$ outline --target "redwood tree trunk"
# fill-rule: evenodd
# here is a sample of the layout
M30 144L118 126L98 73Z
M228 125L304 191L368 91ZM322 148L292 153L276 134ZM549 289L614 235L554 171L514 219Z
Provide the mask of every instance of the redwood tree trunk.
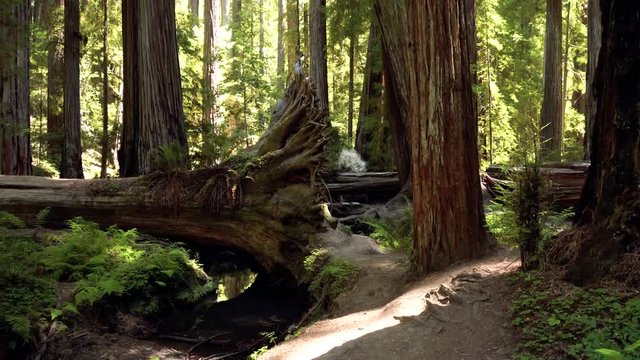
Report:
M406 114L411 146L411 165L414 219L414 236L413 269L417 275L444 268L454 262L479 256L486 242L480 188L477 178L479 167L477 143L477 111L472 87L475 81L471 73L471 65L476 61L475 34L475 8L473 0L409 0L406 10L402 4L378 1L377 8L384 36L386 56L391 59L390 70L396 91L400 113ZM392 36L402 22L397 22L398 17L407 20L406 39L411 39L411 47L403 47L403 41ZM379 13L382 8L396 10L396 22L385 22L391 18Z
M216 26L215 22L216 16L215 12L216 0L204 0L204 33L203 68L203 113L202 134L203 138L213 131L215 114L214 112L215 98L214 72L215 70L215 32Z
M170 155L177 159L173 165L177 167L188 167L187 146L181 89L176 38L175 15L175 5L173 0L123 0L124 75L124 112L122 142L119 152L120 174L125 177L142 175L158 169L162 166L158 160L162 155L162 149L182 153Z
M102 74L103 95L102 100L102 123L103 127L102 132L101 167L101 178L107 178L107 168L109 149L109 137L108 96L109 87L108 80L108 46L107 42L108 30L108 0L102 0L103 24L103 51Z
M293 71L294 66L297 59L298 53L300 50L300 35L299 12L298 4L297 0L286 0L287 2L286 15L287 19L286 44L287 61L288 71Z
M411 66L408 62L407 48L409 48L408 37L406 5L402 1L376 0L375 5L377 17L379 21L383 46L384 70L385 116L389 122L394 149L394 158L401 183L403 187L411 181L411 151L409 133L409 89L408 82L410 78Z
M393 149L389 141L390 139L388 119L382 117L383 96L382 92L383 86L382 65L382 48L379 25L377 19L371 25L368 44L360 106L359 117L356 132L355 148L367 163L369 168L380 171L391 169L392 164L386 154L393 154Z
M544 90L541 114L541 147L544 156L554 158L560 158L561 152L563 131L562 96L562 0L547 0L547 13L545 39L544 74Z
M485 242L484 215L482 207L480 185L476 178L479 170L479 162L477 142L478 124L473 90L474 80L471 74L471 67L476 58L475 37L475 0L455 0L444 2L437 0L410 0L408 13L413 15L408 23L409 38L415 40L415 46L409 57L414 75L411 83L410 124L411 142L414 223L414 265L418 273L424 273L442 268L457 261L471 258L480 254Z
M601 3L603 32L593 90L596 111L593 125L591 155L591 162L582 198L583 206L577 227L567 237L573 241L572 249L577 249L569 263L568 278L578 284L584 284L600 278L611 270L616 279L627 282L632 286L640 286L640 275L633 266L640 250L640 223L637 218L640 211L640 197L638 188L640 184L640 114L637 107L640 102L640 21L640 1L605 0Z
M326 24L326 0L310 0L310 65L311 69L310 74L317 87L319 104L321 108L329 108L328 90L327 57L326 51L327 49Z
M21 175L31 175L32 171L31 159L29 99L29 58L30 50L29 45L30 1L22 0L21 1L5 2L0 5L0 60L0 113L0 174Z
M349 79L348 102L348 121L347 125L349 146L351 146L353 141L353 129L354 109L355 87L354 81L355 71L356 52L357 34L350 36L349 43Z
M64 72L63 37L61 30L56 27L56 20L54 15L63 5L63 0L49 0L44 7L43 16L43 21L44 25L49 31L47 49L47 154L52 162L60 164L60 159L62 147L62 135L64 120L63 104Z
M599 0L588 0L588 56L586 78L587 76L586 93L586 104L585 127L584 149L585 159L589 160L591 156L591 140L593 129L593 125L597 110L597 106L594 89L595 83L595 76L601 44L602 30L602 14Z
M284 23L285 13L284 11L285 7L285 0L277 0L278 4L278 13L277 36L277 73L276 90L279 91L283 89L284 87L286 77L285 68L285 21Z
M62 150L60 169L60 178L83 178L81 138L80 93L80 43L82 35L80 33L80 5L78 0L64 0L65 23L64 28L64 57L65 61L64 84L64 118Z

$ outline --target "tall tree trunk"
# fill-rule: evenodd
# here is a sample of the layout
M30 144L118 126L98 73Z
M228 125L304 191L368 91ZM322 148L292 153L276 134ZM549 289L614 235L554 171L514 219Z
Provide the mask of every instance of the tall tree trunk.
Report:
M80 8L78 0L64 0L64 7L65 18L64 31L64 56L65 62L64 85L64 120L62 150L60 169L60 178L83 178L81 138L80 93L80 44L82 36L80 32Z
M230 0L220 0L220 26L225 26L229 24L228 9L228 1Z
M541 113L541 148L545 157L550 158L560 158L562 149L562 138L563 134L562 113L562 0L547 0L547 10L545 40L544 71L544 92Z
M26 0L3 2L0 6L0 60L0 113L0 174L17 175L32 175L31 157L29 99L29 73L30 49L29 45L30 31L29 25L31 20L30 11L30 1Z
M215 93L216 93L214 80L215 62L215 44L216 16L215 12L216 4L216 0L204 0L204 38L203 61L203 122L201 128L203 138L213 132L215 115Z
M103 127L102 136L101 167L101 178L107 178L107 167L109 148L109 137L108 96L109 87L108 80L108 46L107 42L108 32L108 0L102 0L103 22L103 52L102 75L103 94L102 103L102 123Z
M375 171L388 171L392 169L394 164L393 158L394 150L391 140L390 123L389 119L383 115L383 82L382 41L378 22L375 18L371 24L368 42L363 84L360 101L358 121L356 132L355 149L367 163L368 169Z
M568 97L568 84L569 62L570 44L569 39L570 35L571 7L571 3L570 0L567 4L567 9L566 26L564 40L563 68L562 87L562 123L565 124L566 114L566 105Z
M593 125L597 110L597 103L595 97L595 75L601 46L603 26L602 21L602 13L599 0L589 0L588 5L588 50L586 96L585 134L584 145L585 159L591 159L591 139L593 131Z
M200 3L199 5L199 0L188 0L188 9L191 16L193 20L193 23L194 27L197 23L199 18L199 9Z
M348 111L348 121L347 125L349 146L353 145L353 129L354 109L355 87L354 80L355 70L356 52L357 34L355 34L349 38L349 70Z
M56 27L57 19L54 17L63 6L63 0L46 0L43 9L43 24L48 30L47 59L47 134L46 138L47 142L47 154L50 160L59 165L62 147L62 135L64 119L63 105L64 71L63 36L61 30Z
M141 175L160 169L163 165L161 159L164 151L174 151L172 167L189 167L189 161L181 90L175 22L175 5L173 0L123 0L124 73L124 112L122 142L119 152L120 174L125 177Z
M259 55L261 59L265 59L264 53L265 43L265 39L264 16L264 0L259 0Z
M285 12L285 0L276 0L278 3L278 14L277 37L277 80L276 85L277 91L281 91L284 87L286 77L285 70L285 26L284 22Z
M571 249L577 249L569 263L568 278L576 284L585 284L599 279L610 271L617 280L627 282L631 286L640 286L637 268L633 268L640 249L640 223L638 219L640 208L640 114L637 109L640 102L640 21L640 2L617 0L601 0L602 22L601 45L595 77L594 97L596 110L591 137L591 162L582 196L583 205L577 226L568 237L571 242Z
M286 0L287 2L286 14L287 20L287 29L285 37L287 58L287 62L288 72L293 71L295 63L296 63L300 49L300 42L299 9L297 0Z
M312 81L314 81L317 87L319 103L320 108L329 108L328 90L327 57L326 10L326 0L310 0L310 66L311 70L310 73Z
M403 187L411 181L411 150L409 134L409 99L408 86L410 66L408 62L406 49L409 49L408 38L406 4L398 1L384 0L376 0L375 5L376 13L380 26L381 35L383 42L384 76L384 91L385 117L389 122L394 149L394 156L399 178Z
M475 8L473 0L454 0L445 2L438 0L409 0L407 7L384 0L379 0L376 7L383 31L386 57L391 59L389 68L396 94L400 111L407 114L411 148L411 172L413 195L414 233L413 269L417 275L445 267L454 262L480 255L486 241L479 183L476 179L479 168L477 141L477 111L472 88L475 82L470 67L476 62L475 33ZM392 37L401 34L398 18L408 20L405 40ZM412 47L401 47L410 38ZM381 14L380 10L391 10L393 13ZM396 49L403 53L392 54Z
M303 25L301 31L301 48L300 50L302 54L306 54L307 56L310 52L309 36L310 32L309 25L309 3L305 2L303 5L303 16L302 14Z

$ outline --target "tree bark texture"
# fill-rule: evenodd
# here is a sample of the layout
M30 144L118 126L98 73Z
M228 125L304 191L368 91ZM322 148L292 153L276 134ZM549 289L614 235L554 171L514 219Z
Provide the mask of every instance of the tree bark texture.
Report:
M541 148L545 157L557 158L561 157L563 132L562 95L562 0L547 0L547 10L545 39L543 98L541 113Z
M83 178L82 159L81 136L80 93L80 45L82 37L80 30L80 5L78 0L64 0L64 7L65 18L64 31L64 119L63 130L62 151L60 167L60 178Z
M595 83L595 77L599 54L601 46L602 28L602 14L600 6L600 0L589 0L588 5L588 36L587 40L588 44L588 56L586 78L587 76L586 93L586 104L585 127L584 149L585 159L589 160L591 155L591 135L593 131L594 120L597 112L597 106L594 89Z
M310 0L310 66L311 70L310 72L311 78L316 85L321 108L329 109L328 88L327 55L326 9L326 0Z
M608 0L601 2L603 32L597 68L595 75L594 99L597 104L592 133L591 162L582 196L582 205L577 226L559 241L560 246L556 247L556 261L569 263L567 277L576 284L585 284L599 279L609 273L618 280L626 282L632 286L640 286L640 276L636 264L640 247L640 226L638 220L640 209L640 197L638 187L640 183L640 114L638 110L640 103L640 21L640 2ZM563 254L558 251L568 242L573 244L568 248L576 250Z
M216 4L216 0L204 0L204 39L203 62L203 112L202 135L204 137L211 133L215 124L215 99L216 89L214 81L215 61L215 46L216 16L215 12Z
M158 161L163 149L171 148L182 154L177 161L177 167L188 167L187 144L182 100L176 36L174 0L123 0L124 75L124 112L122 142L119 152L120 174L125 177L136 176L156 171L161 165Z
M29 48L30 1L22 1L5 2L0 5L0 60L0 113L0 174L21 175L28 175L32 174L30 134L29 93L29 67L30 46Z
M409 0L406 9L399 2L377 1L376 7L382 28L386 55L389 60L389 70L396 93L397 105L407 124L411 148L411 165L414 219L413 271L418 275L446 267L451 263L480 255L486 241L480 186L477 176L479 168L477 141L477 112L472 87L475 81L471 73L471 64L476 60L475 35L475 8L473 0L440 1L436 0ZM393 12L380 13L386 9Z
M480 254L486 241L480 184L477 180L479 161L477 142L478 126L476 105L472 88L475 82L470 70L476 59L475 36L475 2L471 0L459 0L443 2L438 0L409 0L408 13L413 15L408 23L408 31L414 45L409 52L410 63L414 65L409 80L411 99L409 111L411 144L414 221L414 265L418 275L443 268L457 261L471 258Z
M304 281L306 275L302 261L315 234L325 221L319 204L323 187L316 180L317 172L326 165L325 148L331 134L326 111L317 107L316 96L311 85L304 75L298 75L291 83L282 102L284 109L257 144L247 152L232 158L221 166L194 171L157 172L136 178L83 180L64 180L30 177L0 176L0 202L5 210L25 219L30 219L46 206L51 208L49 221L57 223L78 215L105 226L116 225L122 228L135 228L147 233L214 246L228 247L252 255L270 274L284 271L300 281Z

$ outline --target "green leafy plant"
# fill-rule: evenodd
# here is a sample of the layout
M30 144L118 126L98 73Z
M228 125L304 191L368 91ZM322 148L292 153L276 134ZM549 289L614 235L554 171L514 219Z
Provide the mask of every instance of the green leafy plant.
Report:
M358 272L358 268L354 263L342 258L338 258L327 263L316 275L312 281L309 289L313 297L319 301L323 301L326 307L330 307L338 296L349 288L357 278Z
M407 205L403 210L402 215L396 218L386 218L372 219L365 222L374 229L369 236L377 241L383 249L400 250L410 254L413 244L413 210L411 205L407 199Z
M4 211L0 211L0 229L21 229L26 228L26 224L20 219L14 215L10 213Z
M621 351L616 350L612 349L596 349L595 352L600 355L605 359L610 360L624 360L631 356L635 355L636 350L640 348L640 339L634 343L626 347Z
M522 341L514 357L520 359L552 359L563 358L588 359L626 359L637 358L636 351L640 344L637 340L640 336L640 319L637 314L640 313L640 299L632 294L626 294L608 289L591 289L571 288L562 290L548 284L543 278L533 273L522 273L516 276L519 288L516 293L516 297L512 304L512 319L514 325L519 329Z

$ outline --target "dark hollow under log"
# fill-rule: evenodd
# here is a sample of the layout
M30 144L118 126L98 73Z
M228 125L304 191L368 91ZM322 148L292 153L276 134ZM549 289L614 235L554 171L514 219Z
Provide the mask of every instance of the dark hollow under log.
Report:
M0 176L0 210L8 211L28 221L44 208L50 208L49 223L60 223L78 215L104 226L116 225L121 228L136 228L142 232L203 244L242 250L255 258L267 272L274 273L284 270L300 282L306 281L302 261L313 236L324 221L320 205L322 186L317 186L316 175L322 169L325 162L325 146L332 134L325 111L318 108L314 89L305 77L299 73L291 82L269 129L256 145L218 167L191 171L157 172L143 177L122 179L65 180L20 176Z

